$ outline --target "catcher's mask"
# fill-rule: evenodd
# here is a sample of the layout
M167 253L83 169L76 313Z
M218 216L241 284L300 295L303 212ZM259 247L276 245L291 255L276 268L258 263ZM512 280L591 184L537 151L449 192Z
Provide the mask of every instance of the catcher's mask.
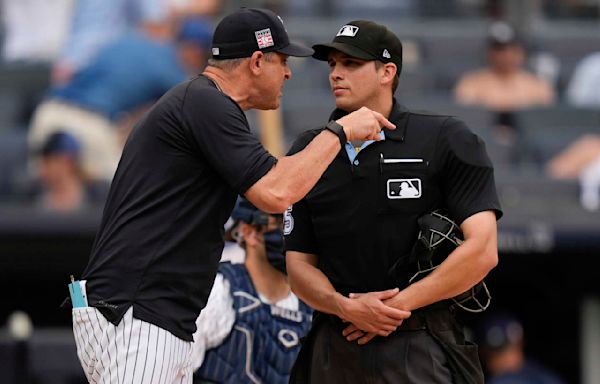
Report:
M412 249L409 260L410 265L416 266L416 271L409 280L409 284L419 280L438 267L453 250L462 244L464 240L462 232L457 224L449 218L445 210L436 210L418 218L419 234L416 242ZM482 280L472 288L452 299L455 305L468 312L482 312L487 309L491 301L491 297L486 283Z
M269 214L259 209L244 197L239 196L231 214L231 218L233 222L229 230L233 241L240 241L240 236L236 228L238 223L241 222L252 225L259 231L264 231L264 238L267 254L267 258L270 264L281 272L287 274L286 269L285 254L283 248L283 233L281 227L282 214ZM269 224L269 217L275 217L276 228L268 228L274 224Z

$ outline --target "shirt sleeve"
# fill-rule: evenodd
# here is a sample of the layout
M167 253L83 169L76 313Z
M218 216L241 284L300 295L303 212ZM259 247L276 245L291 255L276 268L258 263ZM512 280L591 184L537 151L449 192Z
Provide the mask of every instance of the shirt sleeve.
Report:
M192 353L191 359L194 372L202 365L207 350L217 347L225 340L232 330L236 316L234 307L233 298L230 293L230 284L221 274L217 274L205 308L201 312L196 321L197 329L193 336Z
M230 186L241 195L269 171L276 164L276 158L269 154L249 128L246 118L243 112L235 102L217 90L195 87L192 80L183 103L183 114L184 124L189 126L198 145L209 163Z
M287 251L294 251L312 254L318 254L318 248L311 217L310 209L305 197L293 205L288 208L284 214L284 249ZM310 131L303 134L295 141L287 155L292 155L304 149L308 144L320 131Z
M318 250L317 243L308 206L305 199L303 199L291 206L290 206L284 214L284 249L287 251L293 251L311 254L318 254Z
M442 128L439 138L437 155L442 166L440 172L443 192L450 215L460 224L467 218L478 212L489 210L495 211L497 219L503 216L496 190L494 178L493 166L487 154L484 141L469 130L463 122L454 118L449 118Z

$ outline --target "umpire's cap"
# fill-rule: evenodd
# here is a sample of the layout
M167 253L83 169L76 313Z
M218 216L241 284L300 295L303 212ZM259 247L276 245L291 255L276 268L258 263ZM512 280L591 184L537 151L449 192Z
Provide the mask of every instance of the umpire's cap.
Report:
M341 27L331 43L313 45L314 52L313 57L319 60L327 61L330 50L335 49L344 53L350 56L365 60L376 60L386 63L391 62L397 65L397 74L400 74L402 66L402 45L397 36L386 27L371 21L363 20L354 20Z
M270 52L278 52L292 56L304 57L313 55L313 50L298 44L290 42L287 32L280 17L270 10L257 8L247 8L243 7L222 19L217 26L213 35L212 46L212 57L217 60L250 57L255 51Z

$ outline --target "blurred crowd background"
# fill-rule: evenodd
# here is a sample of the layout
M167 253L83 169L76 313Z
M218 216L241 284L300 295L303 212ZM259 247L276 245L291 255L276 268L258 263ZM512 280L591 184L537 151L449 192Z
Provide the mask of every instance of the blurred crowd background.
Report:
M600 256L600 1L594 0L197 0L0 0L0 286L2 293L0 312L0 382L6 383L80 383L84 378L75 356L68 312L57 307L66 295L69 274L79 275L85 265L119 153L131 127L168 88L201 71L208 57L212 30L222 15L240 6L267 7L280 14L290 35L308 45L331 40L338 27L354 19L370 19L386 25L400 37L404 46L402 75L396 97L406 107L456 115L484 140L495 166L497 186L505 213L499 224L500 265L487 277L493 301L485 316L465 315L464 319L481 349L488 376L527 365L526 372L547 368L547 382L600 384L600 283L594 266ZM284 153L299 132L322 125L335 105L327 82L328 66L314 59L290 59L293 76L285 85L281 108L273 114L247 113L252 126L277 155Z

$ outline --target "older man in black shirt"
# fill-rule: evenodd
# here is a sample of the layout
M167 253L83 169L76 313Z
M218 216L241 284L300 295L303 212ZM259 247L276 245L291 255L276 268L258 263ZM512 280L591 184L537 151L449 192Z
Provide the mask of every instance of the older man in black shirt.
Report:
M313 51L290 42L281 19L269 10L243 8L222 19L214 32L212 58L203 74L176 86L163 96L133 130L126 144L111 187L100 228L93 247L89 263L82 275L89 305L73 309L74 330L80 360L90 382L154 383L191 382L190 348L197 316L205 305L214 280L223 245L223 227L239 194L243 194L255 205L266 212L282 212L311 189L340 148L340 139L375 139L383 126L393 128L392 124L378 113L365 108L336 121L344 128L333 127L317 137L306 149L293 156L276 159L267 152L251 132L243 111L253 108L273 109L278 107L283 83L292 76L287 63L287 56L309 56Z

